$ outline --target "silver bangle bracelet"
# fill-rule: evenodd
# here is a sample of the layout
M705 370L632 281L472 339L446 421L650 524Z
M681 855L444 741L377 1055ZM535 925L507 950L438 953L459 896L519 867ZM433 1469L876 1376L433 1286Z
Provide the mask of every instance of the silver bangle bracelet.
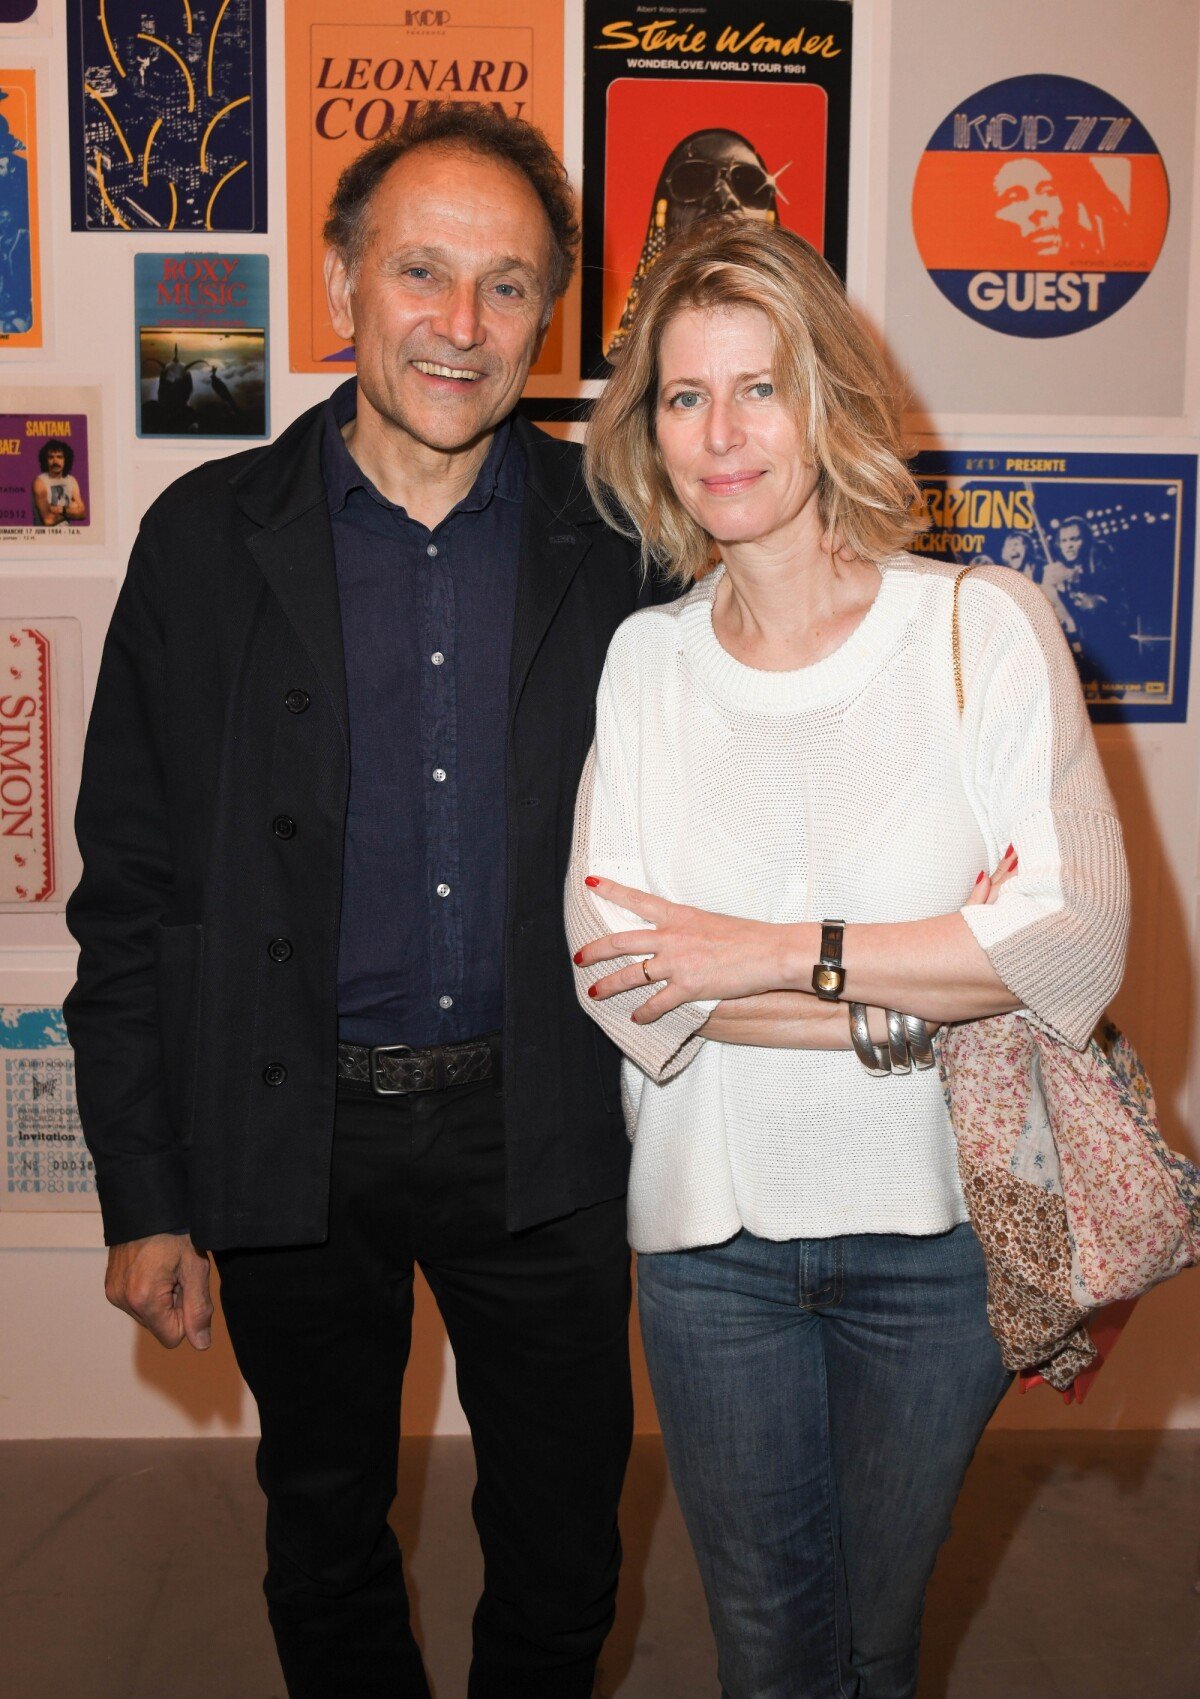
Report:
M894 1010L885 1010L891 1071L894 1074L907 1074L911 1072L912 1065L904 1015Z
M918 1017L906 1014L903 1018L911 1060L914 1067L922 1071L933 1068L935 1060L932 1044L932 1029L929 1023Z
M876 1046L870 1037L867 1006L852 1001L849 1005L849 1023L852 1046L862 1066L875 1077L910 1073L913 1068L923 1071L933 1067L935 1060L932 1045L932 1027L921 1018L891 1010L886 1011L888 1041L885 1046Z
M849 1006L849 1029L853 1048L861 1064L872 1076L879 1077L890 1075L891 1068L888 1048L876 1048L870 1037L866 1004L851 1002Z

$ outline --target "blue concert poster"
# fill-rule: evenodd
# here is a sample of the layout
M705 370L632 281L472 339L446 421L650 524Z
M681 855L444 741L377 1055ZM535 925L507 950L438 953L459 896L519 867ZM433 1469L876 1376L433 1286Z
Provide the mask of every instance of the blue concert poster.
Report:
M1003 564L1026 574L1048 596L1075 657L1092 719L1100 723L1186 721L1196 539L1197 457L1169 454L1021 453L992 449L966 452L923 452L916 457L914 473L923 491L929 528L914 539L911 550L960 564Z
M72 229L83 231L164 231L253 232L267 229L265 0L173 0L171 5L148 9L144 0L68 0L68 53Z
M268 435L268 259L265 254L153 252L135 255L135 358L137 366L137 435L142 436L262 437Z

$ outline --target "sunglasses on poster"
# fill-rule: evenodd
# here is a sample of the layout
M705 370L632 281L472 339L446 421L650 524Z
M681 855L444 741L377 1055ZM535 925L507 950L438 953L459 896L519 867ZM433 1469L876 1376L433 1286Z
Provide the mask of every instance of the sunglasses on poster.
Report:
M723 180L740 205L755 210L768 210L775 195L786 203L787 198L778 187L779 179L790 166L790 161L772 175L754 162L695 159L681 161L670 170L663 183L672 199L682 204L693 204L707 199Z

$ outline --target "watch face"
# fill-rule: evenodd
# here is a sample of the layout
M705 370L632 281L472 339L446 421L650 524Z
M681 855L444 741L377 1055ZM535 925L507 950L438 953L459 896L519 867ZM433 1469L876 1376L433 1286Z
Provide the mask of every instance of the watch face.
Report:
M826 967L821 967L814 972L814 980L817 990L824 992L837 992L840 988L842 981L841 969Z

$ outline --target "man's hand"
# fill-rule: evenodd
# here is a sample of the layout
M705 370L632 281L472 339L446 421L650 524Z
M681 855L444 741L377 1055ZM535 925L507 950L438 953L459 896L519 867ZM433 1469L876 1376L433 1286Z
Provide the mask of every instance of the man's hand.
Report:
M167 1348L176 1348L185 1337L196 1350L207 1350L211 1344L211 1321L213 1310L209 1289L208 1257L197 1252L188 1235L159 1234L110 1246L104 1290L108 1301L144 1326Z

